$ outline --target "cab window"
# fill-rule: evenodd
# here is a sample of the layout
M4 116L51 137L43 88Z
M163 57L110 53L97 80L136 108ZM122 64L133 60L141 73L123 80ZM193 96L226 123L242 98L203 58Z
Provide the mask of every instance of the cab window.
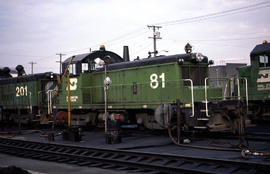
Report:
M76 64L70 64L69 69L70 74L75 75L76 75Z
M81 64L82 66L82 73L88 72L88 63L83 63Z
M268 55L260 55L259 58L259 67L269 67L270 66L269 57Z
M103 68L103 66L97 64L93 61L92 63L91 61L90 67L92 71Z

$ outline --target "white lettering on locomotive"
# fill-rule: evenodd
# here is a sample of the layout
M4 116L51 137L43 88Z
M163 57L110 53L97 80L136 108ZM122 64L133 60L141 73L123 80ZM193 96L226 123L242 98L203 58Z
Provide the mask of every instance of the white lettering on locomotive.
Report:
M257 90L260 91L266 90L270 90L270 83L266 83L266 82L270 82L270 70L259 70L258 74L257 83L258 83L257 86Z
M164 88L165 88L165 73L161 73L161 74L159 77L158 75L154 73L155 74L151 74L150 77L150 87L153 89L155 89L159 86L158 77L161 79L161 84L162 82L161 87Z
M70 101L73 102L77 102L78 96L70 96ZM66 100L68 103L68 96L66 96Z
M266 83L262 84L258 84L257 86L257 90L260 91L266 90L270 90L270 83Z
M77 89L77 80L78 82L77 78L70 78L70 90L72 91ZM67 87L66 90L68 90Z
M270 69L268 70L259 70L258 74L257 83L259 83L270 82Z
M26 93L28 93L28 89L27 86L17 86L16 89L16 97L25 96L29 95Z

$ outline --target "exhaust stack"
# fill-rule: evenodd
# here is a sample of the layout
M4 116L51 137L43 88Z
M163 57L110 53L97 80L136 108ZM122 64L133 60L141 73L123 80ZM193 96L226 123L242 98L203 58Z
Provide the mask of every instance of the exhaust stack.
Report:
M129 54L129 50L128 46L124 46L123 49L123 58L125 62L131 61L130 60Z

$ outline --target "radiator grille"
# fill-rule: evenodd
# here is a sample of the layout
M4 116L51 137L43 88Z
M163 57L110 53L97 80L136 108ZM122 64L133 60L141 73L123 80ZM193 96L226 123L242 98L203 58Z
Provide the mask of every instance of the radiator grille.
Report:
M207 76L207 67L193 67L189 66L187 67L182 67L182 78L185 79L192 79L194 87L195 86L200 86L204 85L204 81ZM184 82L185 87L190 85L189 82Z

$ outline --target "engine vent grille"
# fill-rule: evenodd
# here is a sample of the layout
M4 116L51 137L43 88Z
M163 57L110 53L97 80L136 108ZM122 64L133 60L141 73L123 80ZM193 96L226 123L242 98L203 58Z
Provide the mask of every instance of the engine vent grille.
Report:
M185 79L192 79L194 87L195 86L202 86L204 85L204 81L207 76L207 67L198 67L200 66L193 67L189 66L187 67L182 67L182 78ZM184 82L185 87L190 85L189 82Z

